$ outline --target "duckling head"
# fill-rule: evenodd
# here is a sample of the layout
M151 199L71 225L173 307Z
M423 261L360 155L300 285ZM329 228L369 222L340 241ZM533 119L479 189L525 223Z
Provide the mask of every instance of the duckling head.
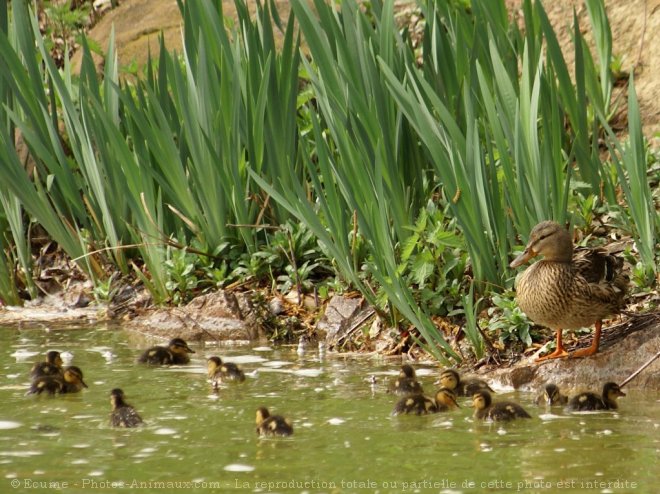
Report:
M46 355L46 362L61 368L63 364L63 360L62 360L60 352L56 351L49 351Z
M180 354L191 353L195 353L195 351L191 349L183 339L179 338L175 338L170 341L168 345L169 349L172 353Z
M256 412L256 424L258 428L270 415L268 409L265 407L259 407Z
M559 389L555 384L550 383L544 387L543 398L548 406L550 405L558 403L561 401L561 397Z
M213 356L207 359L207 372L209 377L213 377L217 370L221 367L222 363L222 361L219 357L215 356Z
M64 371L64 380L69 383L74 384L81 384L84 388L88 388L87 384L84 382L82 370L76 366L69 366Z
M453 391L457 388L460 381L459 374L455 370L451 369L446 369L441 373L439 381L442 387Z
M485 390L480 390L473 395L473 406L477 411L482 410L490 406L492 402L491 396L489 392Z
M603 390L603 394L602 392L603 399L613 402L619 397L623 397L627 395L620 389L620 386L613 382L609 382L604 385Z
M571 238L567 230L557 223L553 221L543 221L534 227L530 234L529 240L524 251L510 263L510 267L515 268L527 262L531 259L539 255L543 255L545 260L559 262L571 262L573 251L573 246Z
M125 404L124 397L124 391L119 388L114 388L110 393L110 402L114 410L115 409Z
M404 378L409 378L414 379L416 378L416 374L414 369L411 365L407 364L401 365L401 369L399 373L399 377Z
M436 403L444 405L450 408L460 407L457 402L455 393L451 390L447 388L440 388L437 392L435 398Z

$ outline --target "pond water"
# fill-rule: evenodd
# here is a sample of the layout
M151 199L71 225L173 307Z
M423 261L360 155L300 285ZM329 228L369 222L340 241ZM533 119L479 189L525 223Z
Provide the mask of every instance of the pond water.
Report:
M385 390L399 366L379 359L341 357L316 351L298 356L295 347L190 345L197 351L190 365L170 368L145 367L134 363L141 350L158 342L118 329L57 330L0 328L0 492L48 492L58 488L63 492L301 492L316 493L363 492L432 492L455 493L500 492L550 493L554 492L643 493L660 492L657 470L660 447L660 395L632 391L619 401L619 412L569 414L560 409L547 410L533 405L534 394L498 390L497 399L516 399L533 415L533 419L503 425L474 422L468 398L460 399L460 410L423 417L389 415L396 399ZM67 351L72 364L82 368L89 388L80 393L53 397L25 395L32 363L43 360L47 350ZM249 376L244 384L223 387L215 394L205 376L206 358L212 354L240 364ZM120 387L145 420L145 426L137 429L113 429L108 425L110 389ZM260 405L292 419L295 431L291 438L259 439L255 433L255 411ZM429 394L439 373L436 367L417 366L422 383Z

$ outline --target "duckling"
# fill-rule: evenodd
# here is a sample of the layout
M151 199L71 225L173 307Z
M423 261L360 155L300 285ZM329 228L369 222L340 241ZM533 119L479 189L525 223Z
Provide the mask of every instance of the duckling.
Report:
M88 387L83 379L83 374L80 368L76 366L71 366L64 369L62 376L58 375L53 375L41 376L34 379L27 394L39 394L46 393L50 395L68 393L75 393L80 391L84 388Z
M507 421L519 418L532 418L519 404L512 402L499 402L493 403L490 393L486 390L479 390L473 396L473 405L475 409L474 416L479 419L489 419L495 421Z
M53 395L62 393L64 388L64 381L63 376L57 375L45 375L34 378L28 391L27 394L40 394L44 393L49 395Z
M626 395L615 382L609 382L604 385L601 396L595 393L587 392L581 393L571 398L568 403L568 409L575 411L608 410L616 410L618 406L615 399Z
M217 390L218 388L218 381L224 382L225 381L243 382L245 379L245 374L236 364L228 362L223 362L218 356L213 356L207 359L207 371L209 379L213 382L213 388Z
M551 406L556 405L566 405L568 400L568 396L561 394L559 388L554 384L550 383L545 385L544 390L536 399L536 404L540 406L543 405Z
M403 364L397 378L391 385L390 390L393 394L402 395L419 394L423 393L423 389L421 385L417 380L415 371L411 365Z
M118 388L114 388L110 394L110 402L112 406L112 410L110 416L110 424L114 427L124 427L129 428L136 427L142 424L143 420L133 407L124 401L124 392Z
M472 396L477 392L481 390L485 390L494 394L494 392L485 381L475 378L461 378L458 372L453 369L446 369L441 373L439 381L441 386L450 389L458 396Z
M186 364L190 362L189 353L195 353L182 338L174 338L169 342L168 347L155 346L148 349L138 358L138 362L154 365L175 365Z
M257 409L256 416L256 431L259 436L289 436L293 434L293 429L292 424L289 420L277 415L271 416L266 407L261 407Z
M440 388L433 399L420 393L408 396L401 399L395 406L391 415L409 414L422 415L446 411L459 406L456 401L456 397L453 391L446 388Z
M30 372L31 377L34 379L41 376L62 376L63 372L62 368L63 362L59 351L49 351L46 355L46 361L35 363Z

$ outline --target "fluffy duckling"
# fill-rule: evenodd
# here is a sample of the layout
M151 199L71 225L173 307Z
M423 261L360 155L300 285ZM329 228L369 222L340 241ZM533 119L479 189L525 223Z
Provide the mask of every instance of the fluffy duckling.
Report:
M568 409L575 411L608 410L616 410L618 406L615 399L626 395L616 383L609 382L604 385L602 392L602 396L595 393L589 392L581 393L571 398L568 403Z
M207 371L209 379L212 381L214 389L218 389L218 382L227 382L225 381L242 382L245 380L245 374L236 364L228 362L223 362L218 356L213 356L207 359Z
M112 406L112 410L110 416L110 424L114 427L123 427L130 428L139 426L144 422L135 409L124 401L124 392L118 388L114 388L110 394L110 402Z
M560 392L558 386L552 383L546 384L542 393L536 398L536 404L540 406L543 405L551 406L560 405L566 405L568 401L568 397Z
M512 402L499 402L493 403L490 393L486 390L479 390L473 396L473 405L475 409L474 416L479 419L489 419L495 421L507 421L519 418L532 418L519 404Z
M28 394L39 394L46 393L50 395L68 393L75 393L80 391L84 388L88 387L83 379L83 374L80 368L76 366L70 366L63 370L63 375L49 375L37 377L33 381Z
M148 349L138 358L138 362L154 365L175 365L186 364L190 362L189 353L195 353L182 338L174 338L169 343L167 347L159 346L155 346Z
M62 376L63 372L62 368L63 362L59 351L49 351L46 355L46 361L35 363L30 372L31 377L34 379L43 376Z
M475 378L461 378L458 372L453 369L446 369L441 373L439 381L441 386L450 389L458 396L472 396L477 392L483 390L493 393L494 392L485 381Z
M257 409L256 416L256 430L258 435L263 436L289 436L293 434L293 426L289 419L276 415L272 417L266 407L261 407Z
M424 392L421 385L417 380L415 371L411 365L403 364L396 380L391 383L390 392L400 395L420 394Z
M408 414L423 415L445 411L458 407L454 392L446 388L440 388L433 399L420 393L402 398L395 406L392 412L392 415Z

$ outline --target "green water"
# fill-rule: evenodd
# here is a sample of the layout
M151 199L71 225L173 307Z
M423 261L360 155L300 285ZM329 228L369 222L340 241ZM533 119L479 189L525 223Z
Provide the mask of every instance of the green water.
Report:
M1 374L0 379L0 492L202 492L438 492L451 493L506 492L546 493L561 492L660 493L657 470L660 447L660 395L631 392L621 400L619 413L568 414L559 409L550 412L532 405L533 394L499 391L498 399L517 399L535 418L505 425L474 423L467 398L459 411L423 417L390 417L395 398L386 392L386 384L398 369L397 365L367 358L351 359L314 352L299 356L294 348L204 346L190 342L197 351L190 366L154 369L134 364L141 349L158 342L125 331L105 329L48 331L0 329ZM25 396L30 366L51 349L72 353L71 363L82 368L89 388L78 394L53 397ZM205 358L215 354L240 364L248 374L247 382L213 392L205 376ZM140 429L112 429L108 424L110 389L120 386L147 423ZM255 408L262 405L293 420L295 436L285 439L257 439L254 428ZM438 370L418 365L425 390L431 391ZM372 374L379 380L375 386L367 380Z

